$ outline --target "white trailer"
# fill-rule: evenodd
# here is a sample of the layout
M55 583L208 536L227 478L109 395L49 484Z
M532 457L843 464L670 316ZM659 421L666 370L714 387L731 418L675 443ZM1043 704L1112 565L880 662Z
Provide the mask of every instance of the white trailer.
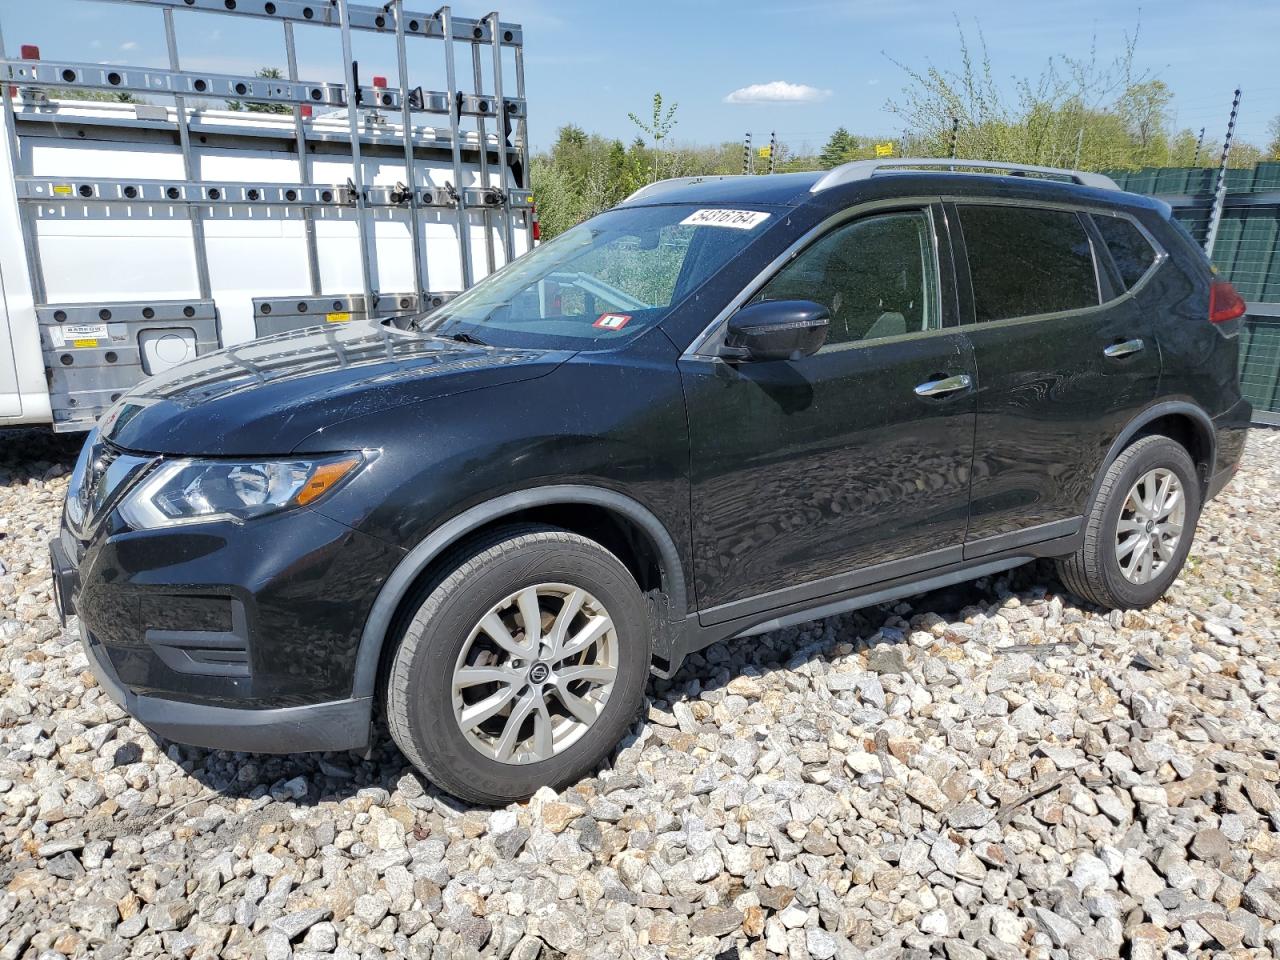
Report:
M5 147L0 156L0 424L52 424L57 431L87 430L122 392L141 379L211 350L302 326L418 313L437 306L530 247L537 236L528 168L522 29L492 14L477 20L453 17L448 6L428 15L403 9L403 0L367 7L339 0L97 0L153 7L164 21L171 70L45 60L32 47L10 60L0 34ZM288 72L283 78L228 76L181 69L174 20L216 14L279 20ZM341 33L344 83L306 81L297 76L294 29L330 28ZM395 84L364 70L351 54L352 31L372 31L393 37L399 69ZM413 85L407 75L408 46L426 40L441 48L445 82L436 90ZM67 90L132 92L138 104L67 99ZM285 105L283 114L226 109L227 100ZM458 45L462 45L470 90L459 89Z

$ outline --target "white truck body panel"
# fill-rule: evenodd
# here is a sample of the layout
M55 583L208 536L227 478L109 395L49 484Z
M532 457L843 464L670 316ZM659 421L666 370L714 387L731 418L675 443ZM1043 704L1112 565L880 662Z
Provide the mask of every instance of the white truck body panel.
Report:
M100 91L105 72L59 66L37 75L38 60L4 60L5 141L0 144L0 425L51 424L58 430L86 429L131 384L203 352L315 323L347 323L354 315L399 316L429 311L505 263L531 248L535 229L529 192L521 29L492 15L482 20L452 19L451 36L471 48L476 86L493 84L493 93L426 93L393 87L397 104L384 109L377 80L353 108L285 102L284 114L223 109L223 101L144 95L139 103L58 98L55 84L71 78L76 85ZM449 14L409 14L396 6L409 31L441 43ZM353 30L384 32L383 7L348 5ZM244 184L325 191L283 202L244 194ZM516 60L516 98L502 96L499 41ZM151 77L129 72L130 83L180 83L200 73ZM243 12L256 18L297 19L293 6ZM324 96L340 104L354 87L329 85ZM352 123L360 130L360 170L353 167ZM131 0L170 15L172 0ZM232 9L208 0L186 0L200 10ZM352 184L364 187L364 213L357 204ZM404 135L402 101L411 117L410 136ZM508 121L506 132L492 111L500 105ZM406 139L412 144L412 178L406 167ZM357 76L348 51L343 76ZM494 63L483 80L480 63L491 55ZM325 7L325 26L335 26L335 11ZM223 197L204 192L213 184L223 184ZM463 250L470 250L470 272L462 268ZM300 127L307 155L300 164ZM413 204L401 191L413 186ZM418 258L412 234L416 218Z

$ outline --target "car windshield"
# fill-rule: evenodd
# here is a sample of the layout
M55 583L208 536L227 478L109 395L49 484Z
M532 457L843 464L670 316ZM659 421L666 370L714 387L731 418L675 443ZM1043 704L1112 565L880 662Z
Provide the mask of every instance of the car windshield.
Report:
M767 228L774 215L762 210L711 208L685 204L616 209L602 214L541 245L420 320L414 326L430 334L490 345L580 350L616 346L661 321L673 307Z

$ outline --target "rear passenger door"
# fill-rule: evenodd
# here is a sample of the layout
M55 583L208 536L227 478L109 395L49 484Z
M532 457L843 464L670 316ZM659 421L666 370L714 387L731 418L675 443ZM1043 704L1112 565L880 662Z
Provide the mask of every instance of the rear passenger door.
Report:
M969 270L959 269L978 375L978 401L970 515L964 557L978 557L1075 532L1106 451L1127 422L1157 396L1161 364L1151 321L1122 280L1107 250L1107 242L1089 214L1070 209L976 201L959 203L949 209L959 259ZM1124 231L1108 223L1108 231Z

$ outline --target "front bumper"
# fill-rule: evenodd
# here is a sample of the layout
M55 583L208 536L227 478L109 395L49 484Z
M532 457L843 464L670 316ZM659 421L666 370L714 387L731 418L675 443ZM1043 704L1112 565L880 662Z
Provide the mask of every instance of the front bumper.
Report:
M372 702L368 697L282 708L251 709L211 706L134 694L121 683L102 647L81 623L80 634L92 673L108 696L136 720L161 737L184 744L222 750L284 754L364 748L369 744Z
M272 521L230 530L192 528L164 533L104 529L87 541L77 541L67 529L49 546L56 602L62 617L78 616L82 641L92 670L104 690L134 718L164 738L208 748L271 753L287 753L365 748L369 742L372 699L353 695L354 669L361 631L379 584L399 557L398 551L309 511L293 511Z

